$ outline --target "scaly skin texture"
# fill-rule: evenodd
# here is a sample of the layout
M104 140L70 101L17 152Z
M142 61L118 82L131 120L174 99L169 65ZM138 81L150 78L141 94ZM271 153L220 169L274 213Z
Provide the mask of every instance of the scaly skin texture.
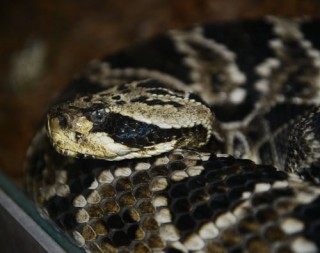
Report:
M175 148L182 147L198 148L206 144L211 137L214 117L210 110L200 99L192 99L193 94L168 89L164 84L154 80L147 80L138 82L127 83L93 94L60 104L50 110L48 114L48 134L54 146L58 152L71 157L83 156L109 160L120 160L133 158L148 157L169 151Z
M27 171L27 190L43 214L76 243L90 252L316 252L320 252L319 227L320 222L319 153L319 106L320 42L317 36L318 21L269 18L264 21L249 21L199 26L183 31L174 31L148 42L140 44L100 61L95 61L76 79L48 113L47 130L44 126L37 134L28 150Z

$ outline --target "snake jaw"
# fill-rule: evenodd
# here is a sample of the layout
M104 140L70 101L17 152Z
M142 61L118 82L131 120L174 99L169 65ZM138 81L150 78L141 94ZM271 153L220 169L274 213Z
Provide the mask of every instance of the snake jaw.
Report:
M113 139L109 137L105 134L99 133L90 135L89 131L92 127L92 123L82 118L77 119L72 124L74 127L70 129L68 128L62 128L58 117L51 118L48 116L47 132L52 143L57 152L63 155L72 157L76 157L80 156L89 157L100 159L113 160L120 154L129 153L125 146L121 145L115 143Z
M55 117L51 117L48 114L47 127L47 133L56 151L64 156L75 157L83 157L108 160L112 161L135 158L148 157L170 151L176 146L176 140L174 140L143 148L129 147L120 143L116 143L108 134L100 132L94 133L90 133L92 126L91 122L82 117L75 120L72 124L73 128L63 127L60 121L63 118Z

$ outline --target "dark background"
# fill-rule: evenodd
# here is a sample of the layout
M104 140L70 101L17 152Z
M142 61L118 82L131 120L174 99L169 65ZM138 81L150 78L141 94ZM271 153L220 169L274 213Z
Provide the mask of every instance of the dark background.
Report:
M133 43L154 36L171 28L181 28L189 26L194 23L208 22L244 18L250 19L262 17L269 14L285 16L296 16L307 15L313 17L320 17L320 0L206 0L105 0L101 1L83 0L49 0L45 1L37 0L2 0L0 4L0 153L0 168L4 171L16 182L21 184L26 149L50 102L62 89L74 75L78 72L91 60L116 51L128 46Z

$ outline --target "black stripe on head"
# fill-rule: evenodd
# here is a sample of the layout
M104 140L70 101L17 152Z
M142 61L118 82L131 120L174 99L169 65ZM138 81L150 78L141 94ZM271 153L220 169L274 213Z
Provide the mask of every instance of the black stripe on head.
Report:
M159 99L151 99L145 96L141 96L141 97L134 99L131 100L131 102L136 103L142 103L151 106L159 105L161 106L170 105L176 108L182 107L183 105L177 102L173 101L163 101Z
M108 113L104 121L104 122L97 124L96 122L90 132L94 133L97 132L104 132L106 133L117 142L126 145L130 147L136 147L141 148L151 146L155 144L166 142L170 142L172 140L177 139L179 143L185 143L186 139L191 136L197 136L198 142L204 142L206 139L207 130L201 125L191 128L173 129L161 129L160 127L135 120L129 117L116 113Z
M132 103L137 103L138 102L143 103L149 98L146 96L141 96L137 98L131 100Z
M152 95L167 95L180 98L185 98L184 93L183 91L176 89L173 88L169 86L169 87L162 83L157 80L154 80L153 79L149 80L143 81L138 84L137 83L137 87L146 88L146 92Z
M173 90L171 89L172 92L171 93L168 89L156 88L154 89L150 89L146 90L146 92L152 95L168 95L170 96L184 99L185 97L182 93L181 91L177 90ZM178 95L177 93L181 94L182 95Z
M171 93L166 89L148 89L146 92L152 95L172 95L170 96L174 95Z
M180 103L172 101L163 101L158 99L154 99L152 100L148 100L144 102L146 104L152 106L159 105L161 106L170 105L176 108L178 108L184 106L180 104Z

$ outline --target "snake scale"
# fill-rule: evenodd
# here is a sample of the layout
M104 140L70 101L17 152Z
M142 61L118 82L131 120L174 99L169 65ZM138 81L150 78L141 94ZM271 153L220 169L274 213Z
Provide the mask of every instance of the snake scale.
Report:
M37 132L28 151L26 164L27 178L27 190L42 215L80 247L89 252L166 252L170 253L201 252L266 252L281 253L320 252L320 102L320 22L315 20L268 17L263 20L208 24L184 30L175 30L146 42L140 43L101 60L95 60L76 78L49 110L44 127Z

